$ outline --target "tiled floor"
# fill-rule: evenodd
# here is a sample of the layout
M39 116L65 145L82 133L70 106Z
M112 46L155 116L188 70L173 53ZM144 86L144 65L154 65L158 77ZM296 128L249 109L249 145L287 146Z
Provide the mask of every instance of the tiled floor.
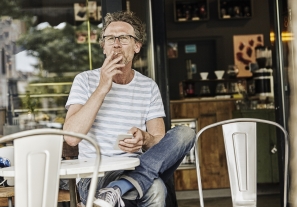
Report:
M279 184L257 185L258 194L257 201L257 206L262 207L281 207L281 197L279 191ZM203 191L204 197L204 201L205 207L232 207L232 202L231 198L230 189L222 189L218 190ZM189 191L187 192L177 192L178 207L200 207L200 203L198 197L198 191ZM187 198L184 201L183 198Z
M257 206L262 207L281 207L281 200L280 202L281 197L279 193L279 188L278 184L270 184L268 185L258 185L257 188L258 189ZM204 201L205 207L232 207L231 195L230 194L230 189L220 189L216 190L209 190L203 191L204 197ZM177 191L177 197L178 207L200 207L198 196L198 191ZM58 207L70 207L69 203L59 203Z
M258 196L257 201L257 206L262 207L279 207L281 206L280 199L280 195L278 194L276 195L262 195ZM226 197L222 198L208 198L204 199L204 201L205 207L232 207L232 202L230 197ZM200 206L199 201L198 199L189 199L187 200L178 200L178 207L198 207Z
M280 195L278 194L275 194L271 195L259 195L257 199L257 206L262 207L279 207L281 206L280 199ZM232 202L230 197L224 197L220 198L208 198L204 199L204 201L205 207L232 207ZM189 199L185 200L178 200L178 207L200 207L200 204L198 199ZM70 207L69 203L59 203L58 207Z

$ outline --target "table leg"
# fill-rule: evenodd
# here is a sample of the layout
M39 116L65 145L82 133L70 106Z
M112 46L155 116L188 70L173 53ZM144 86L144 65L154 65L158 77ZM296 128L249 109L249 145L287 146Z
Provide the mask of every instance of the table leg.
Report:
M69 183L70 199L70 207L77 207L77 201L76 186L76 179L69 179Z
M13 204L12 197L8 197L8 207L13 207Z

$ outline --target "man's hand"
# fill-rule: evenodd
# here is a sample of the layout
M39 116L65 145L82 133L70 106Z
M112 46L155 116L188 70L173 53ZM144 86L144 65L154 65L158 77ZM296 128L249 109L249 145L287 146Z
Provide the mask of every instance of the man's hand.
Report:
M133 134L134 138L132 139L126 139L123 141L119 141L119 146L123 151L133 153L131 152L136 152L140 149L148 150L150 148L156 144L164 137L165 133L165 127L164 123L163 118L157 118L146 121L147 131L142 131L141 129L134 127L130 129L127 133L132 134Z
M125 66L125 64L121 64L119 63L120 61L123 57L124 56L120 55L115 58L114 57L114 51L112 51L111 54L107 55L107 56L101 68L100 81L99 86L98 86L102 92L108 93L110 90L111 89L113 76L117 75L118 74L122 74L122 71L117 69Z
M139 151L142 147L144 143L144 132L141 130L135 127L132 127L128 132L128 133L133 135L133 138L131 139L126 139L122 141L119 142L119 148L124 151L126 152L133 153Z

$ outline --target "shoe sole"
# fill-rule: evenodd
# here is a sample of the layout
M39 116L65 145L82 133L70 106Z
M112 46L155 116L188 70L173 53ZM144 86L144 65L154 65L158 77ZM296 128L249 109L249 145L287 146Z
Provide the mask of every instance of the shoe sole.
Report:
M110 204L103 200L98 200L100 199L96 200L95 200L93 204L93 207L114 207L110 205Z

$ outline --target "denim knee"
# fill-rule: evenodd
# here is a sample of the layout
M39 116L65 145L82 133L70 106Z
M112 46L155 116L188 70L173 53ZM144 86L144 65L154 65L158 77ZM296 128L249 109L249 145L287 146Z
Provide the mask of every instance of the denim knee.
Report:
M155 179L152 185L148 190L143 196L140 200L139 198L138 206L143 207L149 206L152 207L162 207L166 206L165 201L166 203L167 189L162 179L160 178L157 179Z
M189 146L187 145L193 146L195 141L196 135L195 131L189 127L181 125L179 125L169 130L167 133L171 136L170 139L175 139L175 140L179 146Z

